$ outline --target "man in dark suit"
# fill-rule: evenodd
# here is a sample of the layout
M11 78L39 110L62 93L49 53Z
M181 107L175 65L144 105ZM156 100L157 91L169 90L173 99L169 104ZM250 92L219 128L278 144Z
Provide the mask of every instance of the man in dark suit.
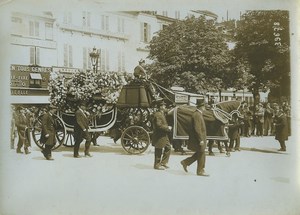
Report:
M74 148L74 156L75 158L79 158L79 152L80 144L83 140L84 139L86 140L85 145L85 150L84 152L86 157L92 157L90 153L89 152L91 141L91 136L88 130L89 129L89 125L88 112L86 111L86 107L85 103L81 103L78 108L75 114L76 119L74 127L74 137L75 141Z
M47 160L55 160L52 158L51 149L55 146L56 142L56 127L55 120L53 116L56 111L56 107L51 105L50 104L49 111L43 115L41 124L42 124L41 140L40 141L45 144L45 147L43 151L42 149L42 152L44 156Z
M284 114L282 109L278 107L276 107L275 118L274 117L275 131L275 139L279 141L280 145L281 148L277 151L286 151L286 148L285 141L288 140L288 134L289 136L288 127L288 123L286 115Z
M230 140L229 151L240 151L240 128L243 126L244 122L240 119L236 113L232 116L232 120L230 120L228 127L228 136ZM235 147L234 145L235 142ZM234 146L234 150L233 148Z
M154 169L160 170L164 170L165 168L169 168L167 164L168 164L169 159L171 151L171 145L168 137L168 133L170 132L172 128L168 124L165 115L166 106L165 102L162 100L157 102L157 106L159 110L155 113L154 112L153 121L153 130L152 143L155 148L155 154L154 152L155 157L154 162Z
M195 152L192 156L185 159L181 161L181 164L186 172L188 172L187 167L196 161L197 161L197 175L200 176L208 176L210 175L206 174L204 168L205 168L205 164L206 156L205 158L206 138L206 129L205 122L203 118L202 111L205 110L205 104L204 99L198 99L197 102L197 108L194 112L192 116L192 122L191 129L188 129L189 140L188 143L188 149L189 149Z

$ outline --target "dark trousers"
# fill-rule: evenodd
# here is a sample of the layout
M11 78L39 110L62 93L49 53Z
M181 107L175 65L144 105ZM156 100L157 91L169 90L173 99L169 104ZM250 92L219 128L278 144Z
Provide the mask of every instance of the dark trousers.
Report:
M256 127L257 131L256 129L256 135L259 136L263 136L263 123L261 122L257 122Z
M285 142L286 141L283 140L279 141L281 149L287 150L286 149L286 147Z
M230 143L229 148L232 149L233 147L236 149L239 149L240 147L240 137L235 138L237 139L230 139ZM235 142L235 146L234 146L234 142Z
M85 135L80 135L76 136L75 134L74 139L75 139L74 148L74 156L78 156L79 155L79 151L80 145L84 138L86 140L85 143L85 154L88 154L89 152L91 141L91 136L89 132L81 132Z
M168 163L171 151L171 146L169 143L163 148L155 148L154 156L155 154L154 166L156 166L160 164L166 164Z
M45 149L43 151L44 156L47 158L47 157L51 157L52 155L51 151L54 146L55 145L45 145Z
M30 135L27 129L22 129L18 128L18 138L19 138L18 140L17 149L20 150L24 144L24 149L27 149L30 145L30 138L29 134Z
M205 159L206 161L205 155L206 157L205 152L205 146L203 150L201 146L201 149L198 149L192 156L187 158L183 160L185 164L186 163L189 166L196 161L197 161L197 173L203 171L205 167Z

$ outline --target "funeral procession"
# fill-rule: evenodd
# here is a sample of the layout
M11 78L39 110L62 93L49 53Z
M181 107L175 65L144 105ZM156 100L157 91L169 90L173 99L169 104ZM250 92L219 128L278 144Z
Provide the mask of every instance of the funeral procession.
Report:
M290 46L290 15L288 10L243 10L234 19L228 11L223 17L213 10L113 11L96 10L90 6L90 10L61 12L57 11L10 12L9 46L11 50L9 110L7 123L10 128L8 134L10 142L2 143L8 152L1 155L10 162L9 175L2 177L7 184L21 182L12 189L16 192L33 192L32 200L21 199L4 187L3 192L10 193L3 199L8 205L3 207L5 214L99 214L183 214L299 214L296 197L287 198L289 192L297 193L291 185L296 184L296 142L294 138L291 86ZM129 200L123 188L131 199L130 189L155 205L146 209L141 199ZM184 200L184 195L194 191L199 193L195 200ZM60 197L49 191L50 187L64 194ZM25 204L31 204L36 201L35 209L26 208ZM187 190L179 199L182 188ZM44 196L50 196L52 200L43 200ZM259 190L264 190L266 196L259 194ZM131 180L140 180L135 186ZM17 207L9 213L8 207ZM119 208L113 207L113 200ZM219 213L217 207L224 208ZM126 202L120 203L122 197Z

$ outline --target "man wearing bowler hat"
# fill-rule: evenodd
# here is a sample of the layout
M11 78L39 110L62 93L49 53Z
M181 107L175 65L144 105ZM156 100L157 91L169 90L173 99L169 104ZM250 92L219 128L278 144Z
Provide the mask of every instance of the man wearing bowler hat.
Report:
M205 110L205 104L204 99L198 99L197 102L197 108L192 115L192 126L194 128L188 131L189 139L187 147L191 150L195 152L192 156L185 159L181 161L181 165L183 166L184 171L188 172L187 167L189 166L196 161L197 161L197 175L200 176L208 176L210 175L206 174L204 168L205 168L205 164L206 156L205 158L206 138L206 128L202 113L203 110Z
M91 136L88 130L89 128L89 121L86 110L86 105L83 101L79 106L75 113L76 121L75 120L74 131L74 137L75 141L74 148L74 156L75 158L79 158L79 152L80 144L83 140L84 139L86 140L85 145L85 152L84 150L85 157L92 157L90 153L89 153L91 141Z
M172 128L168 124L165 116L166 104L162 99L156 102L158 110L158 111L154 113L153 120L153 129L152 144L155 148L154 157L154 169L159 170L163 170L170 167L167 166L169 159L171 151L171 147L168 135Z
M49 107L49 111L47 112L43 115L41 124L42 124L41 140L40 141L45 144L45 148L42 151L42 152L44 156L47 160L53 160L51 151L54 146L55 146L56 142L56 126L54 116L53 116L56 111L57 110L55 106L51 105Z

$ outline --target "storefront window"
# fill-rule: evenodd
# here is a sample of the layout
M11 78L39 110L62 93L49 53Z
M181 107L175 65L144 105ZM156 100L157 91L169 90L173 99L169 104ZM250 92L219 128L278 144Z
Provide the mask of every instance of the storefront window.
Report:
M40 88L41 87L41 83L42 79L41 74L37 73L30 73L30 78L29 83L30 87L36 88Z

